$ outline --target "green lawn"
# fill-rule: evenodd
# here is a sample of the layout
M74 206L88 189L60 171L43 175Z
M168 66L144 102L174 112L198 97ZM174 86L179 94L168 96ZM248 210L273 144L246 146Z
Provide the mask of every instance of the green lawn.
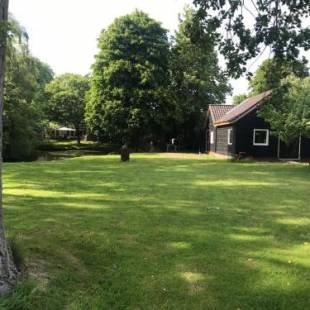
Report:
M118 156L84 157L61 161L5 164L4 175L6 228L10 237L14 239L23 255L31 279L20 284L14 295L0 302L0 309L84 309L236 309L310 309L310 167L306 165L269 163L234 163L196 155L138 154L128 163L120 163Z

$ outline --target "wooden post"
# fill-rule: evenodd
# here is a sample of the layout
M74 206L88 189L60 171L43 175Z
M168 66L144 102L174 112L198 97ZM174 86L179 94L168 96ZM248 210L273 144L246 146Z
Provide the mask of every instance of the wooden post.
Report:
M130 152L128 146L125 144L121 149L121 161L126 162L130 160Z

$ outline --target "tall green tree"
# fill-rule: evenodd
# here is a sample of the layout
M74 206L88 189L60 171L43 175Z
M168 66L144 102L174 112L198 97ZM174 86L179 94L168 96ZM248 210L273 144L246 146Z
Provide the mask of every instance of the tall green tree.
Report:
M301 49L309 50L310 46L310 28L305 21L309 18L310 12L309 0L290 1L284 0L254 0L248 1L234 0L192 0L199 9L197 16L204 22L204 26L213 34L214 40L218 41L220 50L227 60L227 69L231 76L238 77L247 70L246 66L249 59L259 57L268 47L276 59L298 59Z
M169 81L168 68L169 45L166 30L156 21L143 12L136 11L133 13L116 19L106 30L102 31L99 41L99 51L93 68L89 98L87 105L86 114L87 123L91 131L116 142L128 142L133 146L143 145L147 140L163 140L167 124L167 116L170 110L166 94Z
M86 100L86 94L89 89L89 81L87 77L75 74L64 74L58 77L57 77L46 86L46 91L48 103L47 104L47 113L50 121L60 122L64 124L73 125L76 131L77 143L80 144L81 136L81 130L84 125L84 119Z
M303 80L309 75L306 61L282 59L280 63L279 59L268 59L262 63L250 81L250 92L249 96L258 94L268 90L273 90L272 96L266 99L264 103L259 110L259 115L268 122L271 126L273 134L280 138L284 142L288 145L296 140L300 134L306 134L306 126L308 114L307 109L307 104L303 98L297 94L299 90L302 94L306 93L309 82L308 79Z
M212 39L212 35L205 31L200 21L195 18L195 11L186 6L183 16L180 18L178 30L175 35L171 51L170 65L171 73L171 97L174 101L175 113L175 135L180 136L183 141L183 147L190 148L199 147L199 142L197 139L202 128L203 116L202 111L205 111L210 103L223 103L227 94L231 91L226 74L221 69L219 65L214 43Z
M42 95L45 84L53 78L53 72L48 66L30 54L28 47L28 36L16 20L11 19L9 23L10 28L7 48L6 69L6 75L4 87L4 98L5 102L3 115L4 119L3 153L6 160L14 160L29 159L33 157L38 143L41 138L43 129L44 117L43 111L44 99Z
M300 135L304 136L309 135L310 113L310 78L308 77L304 79L299 78L294 75L291 75L281 81L281 86L274 90L274 93L272 97L266 100L265 104L261 106L258 114L271 124L272 132L288 145L298 139Z
M251 78L250 82L251 94L255 95L263 92L269 90L278 88L281 84L281 81L290 75L295 75L296 77L303 78L308 77L309 73L306 60L301 61L297 60L282 59L282 61L277 60L273 58L264 61L260 66L255 73L255 75Z
M248 95L246 94L238 94L240 95L235 95L233 98L233 103L234 105L238 105L246 99L247 99Z
M2 146L3 136L2 127L3 97L4 80L5 72L5 60L7 41L7 35L8 25L7 21L8 17L8 0L0 0L0 295L8 293L15 284L17 277L17 270L15 266L10 252L7 243L4 226L3 219L3 210L2 187L2 153L3 149Z

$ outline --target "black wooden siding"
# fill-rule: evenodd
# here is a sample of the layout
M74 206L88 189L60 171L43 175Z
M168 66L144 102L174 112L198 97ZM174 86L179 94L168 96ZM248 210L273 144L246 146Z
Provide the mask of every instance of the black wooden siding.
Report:
M272 135L270 129L270 125L262 119L257 116L257 110L254 110L247 115L240 119L235 125L236 137L236 154L243 152L248 156L261 157L277 157L278 149L278 138ZM253 146L253 139L254 129L267 129L270 131L269 142L269 146Z
M214 128L213 124L211 124L210 129L209 135L210 143L210 151L215 152L216 152L216 147L217 135L217 131L215 127ZM214 134L214 142L215 143L211 144L211 140L210 137L212 130Z
M303 137L301 141L301 158L310 158L310 138L307 138Z
M206 138L206 151L209 151L232 156L236 155L243 151L247 156L273 158L278 158L278 139L271 131L270 125L262 119L257 116L257 108L242 118L232 126L214 127L210 116L207 123ZM253 146L253 139L254 129L267 129L270 131L269 140L269 146ZM310 138L303 137L301 141L301 158L303 159L310 158ZM233 129L233 141L232 145L228 145L228 129ZM210 144L210 131L214 130L214 144Z
M228 133L229 129L232 129L234 131L233 127L229 126L230 127L221 127L217 128L217 132L216 147L216 152L225 155L233 155L235 154L234 145L235 140L233 137L232 145L228 145ZM234 138L234 133L233 136Z
M212 151L210 152L216 152L216 129L213 124L211 116L210 115L207 123L206 140L206 152ZM214 142L212 145L210 139L210 134L212 130L214 133Z
M226 127L218 128L214 127L211 117L209 116L206 134L206 151L209 152L209 151L222 154L225 155L234 155L234 149L235 135L233 130L233 143L232 145L228 145L228 131L229 129L233 129L233 127ZM214 136L214 142L212 145L210 139L210 135L213 130Z

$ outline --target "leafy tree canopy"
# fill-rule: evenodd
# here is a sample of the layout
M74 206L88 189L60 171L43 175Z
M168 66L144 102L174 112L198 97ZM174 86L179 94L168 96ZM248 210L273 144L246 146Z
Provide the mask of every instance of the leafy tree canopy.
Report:
M284 59L280 62L275 59L269 59L264 61L258 69L253 77L250 81L251 94L255 95L265 91L278 88L281 84L281 80L285 79L287 77L292 74L300 78L307 77L309 75L306 61L286 60Z
M309 135L310 111L310 78L308 77L304 79L299 78L294 75L290 75L281 82L281 86L275 90L272 97L260 108L259 113L260 116L270 123L274 134L279 137L284 142L288 145L298 138L301 135Z
M64 74L57 77L46 86L46 92L48 100L47 109L47 113L50 121L54 121L74 126L76 130L77 142L80 143L80 135L81 127L84 122L84 117L86 101L86 94L89 89L89 81L87 77L75 74Z
M248 95L246 94L238 94L240 95L235 95L233 98L233 103L234 105L238 105L246 99L248 98Z
M3 114L4 124L4 137L3 141L4 151L4 158L14 160L29 159L33 157L36 146L41 137L44 123L44 116L42 110L43 101L39 101L42 99L41 94L45 84L53 78L53 73L49 66L43 63L38 59L33 57L29 52L28 47L28 37L25 31L15 19L11 18L9 22L9 26L6 63L6 73L4 89L4 110Z
M193 147L199 144L193 137L198 137L202 126L202 111L206 111L209 103L220 103L224 102L226 94L230 92L230 87L227 77L218 65L218 60L213 41L209 33L205 31L200 22L195 17L195 11L187 6L182 17L181 16L178 30L173 41L170 64L171 72L171 97L174 101L175 110L176 126L175 131L184 141L186 147ZM191 34L196 33L195 38Z
M166 97L166 89L169 82L168 73L168 65L169 45L166 30L156 21L143 12L135 11L134 13L116 19L106 30L102 31L99 40L99 53L94 64L91 82L91 90L89 94L86 114L87 122L92 132L96 132L103 136L108 137L115 142L119 142L123 139L132 144L140 144L147 139L160 139L166 123L166 117L169 112Z
M220 50L227 60L227 68L229 73L235 77L239 77L246 69L247 61L262 54L268 46L270 49L276 59L298 59L301 49L309 50L310 46L310 28L303 21L309 18L310 12L309 0L290 1L284 0L269 0L263 1L259 0L247 1L237 0L233 1L229 0L194 0L194 4L199 8L198 17L204 21L204 26L208 29L210 33L214 33L214 39L219 41Z

